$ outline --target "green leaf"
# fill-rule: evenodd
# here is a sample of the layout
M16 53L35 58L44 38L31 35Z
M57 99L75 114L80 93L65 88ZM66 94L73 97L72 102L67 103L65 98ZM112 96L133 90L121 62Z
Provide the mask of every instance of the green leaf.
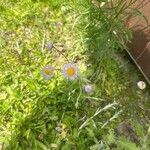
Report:
M72 143L68 141L65 145L63 145L61 149L64 150L71 150L72 146Z
M37 140L35 140L35 142L37 146L38 149L38 147L41 148L43 150L48 150L47 146L43 144L43 143Z
M133 143L124 137L123 137L119 138L119 140L117 142L120 147L118 148L122 148L126 150L141 150L135 145L137 144Z

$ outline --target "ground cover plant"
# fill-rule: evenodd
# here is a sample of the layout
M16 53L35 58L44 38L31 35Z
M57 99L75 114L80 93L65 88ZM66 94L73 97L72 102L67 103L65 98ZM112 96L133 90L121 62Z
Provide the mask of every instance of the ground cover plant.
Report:
M70 1L60 0L24 0L0 0L0 51L0 131L0 141L2 149L15 150L46 150L50 149L71 150L85 150L89 149L94 150L102 149L106 150L113 149L128 149L126 150L146 149L150 149L149 136L149 90L139 90L136 82L143 78L127 56L125 52L127 42L131 39L132 35L126 25L126 19L131 15L141 14L136 10L129 9L136 0L132 0L128 3L123 0L117 0L117 2L104 0L95 1L79 0Z

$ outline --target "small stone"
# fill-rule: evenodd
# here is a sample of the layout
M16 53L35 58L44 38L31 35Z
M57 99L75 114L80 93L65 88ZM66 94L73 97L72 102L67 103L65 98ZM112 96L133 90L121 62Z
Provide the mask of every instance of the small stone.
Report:
M144 81L139 81L137 84L138 88L142 90L144 90L146 87L146 85Z

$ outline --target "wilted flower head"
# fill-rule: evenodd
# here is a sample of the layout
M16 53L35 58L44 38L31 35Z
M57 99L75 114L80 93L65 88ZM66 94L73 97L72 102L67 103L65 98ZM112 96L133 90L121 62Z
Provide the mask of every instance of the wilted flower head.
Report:
M64 77L68 79L73 80L77 79L79 71L78 66L74 63L67 63L69 64L65 64L62 69L62 73Z
M60 22L57 22L55 23L57 27L62 27L63 25L63 23L59 21Z
M50 51L53 47L53 45L50 41L47 45L47 47Z
M140 80L137 84L138 88L142 90L143 90L147 87L146 86L145 82L141 81Z
M88 84L84 86L84 89L86 93L92 93L93 89L93 86L89 84Z
M51 148L55 149L59 146L57 144L53 143L51 144Z
M44 136L41 132L38 136L39 141L40 140L43 140L44 138Z
M48 65L44 67L43 66L42 72L43 78L46 80L48 80L52 78L54 74L54 68L52 66Z

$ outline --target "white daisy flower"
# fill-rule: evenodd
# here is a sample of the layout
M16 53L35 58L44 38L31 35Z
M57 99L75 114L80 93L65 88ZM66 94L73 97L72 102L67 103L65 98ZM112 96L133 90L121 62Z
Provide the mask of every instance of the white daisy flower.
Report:
M146 86L145 82L141 81L140 80L137 84L138 88L142 90L143 90L147 87Z
M54 68L52 66L48 65L46 66L44 66L42 70L42 74L44 79L47 80L51 79L53 77L54 73Z
M78 66L74 63L67 63L69 64L65 64L62 69L62 73L64 77L68 79L73 80L77 79L79 71Z
M92 93L93 89L93 86L89 84L88 84L84 86L84 89L86 93Z

